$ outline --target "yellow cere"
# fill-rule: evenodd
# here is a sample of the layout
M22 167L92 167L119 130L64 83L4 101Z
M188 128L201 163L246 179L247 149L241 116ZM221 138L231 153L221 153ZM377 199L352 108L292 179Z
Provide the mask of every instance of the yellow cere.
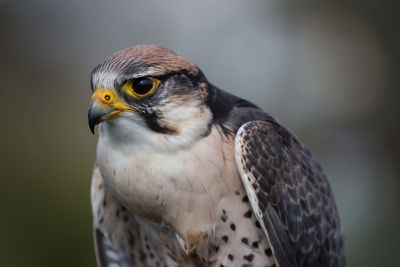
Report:
M92 100L97 97L98 99L104 103L109 103L115 98L115 94L111 90L104 88L98 88L93 94L91 98L91 100Z
M123 111L124 110L130 111L134 111L134 109L128 106L122 98L117 95L114 91L106 88L98 88L93 94L91 98L91 100L92 100L96 98L102 102L109 105L117 110Z

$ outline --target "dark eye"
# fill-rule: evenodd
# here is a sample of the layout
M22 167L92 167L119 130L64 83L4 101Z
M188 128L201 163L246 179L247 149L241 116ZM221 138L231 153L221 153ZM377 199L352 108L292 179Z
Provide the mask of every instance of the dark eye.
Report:
M137 99L142 99L147 96L148 96L153 93L154 90L157 89L160 84L160 80L157 79L152 77L143 77L145 78L140 78L132 80L129 80L129 81L125 83L124 88L125 91L132 96Z
M140 78L133 81L132 88L135 93L139 95L145 95L152 90L155 83L154 81L148 78Z

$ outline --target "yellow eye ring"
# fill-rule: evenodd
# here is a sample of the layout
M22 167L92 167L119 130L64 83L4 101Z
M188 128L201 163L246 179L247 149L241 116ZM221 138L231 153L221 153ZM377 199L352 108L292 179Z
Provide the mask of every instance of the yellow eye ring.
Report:
M124 91L128 93L131 96L137 99L142 99L150 95L154 92L154 90L158 88L160 84L160 80L156 79L152 77L144 77L142 78L134 79L127 81L123 87Z

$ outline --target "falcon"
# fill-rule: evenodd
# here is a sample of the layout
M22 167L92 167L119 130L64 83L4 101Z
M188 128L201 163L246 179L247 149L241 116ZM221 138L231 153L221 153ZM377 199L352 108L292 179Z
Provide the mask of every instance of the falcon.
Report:
M159 46L139 45L116 52L95 68L91 74L92 95L88 115L91 132L98 125L97 155L92 178L91 195L97 262L100 266L345 266L344 248L338 213L329 183L318 161L302 142L276 120L252 103L222 90L210 83L200 69L185 57Z

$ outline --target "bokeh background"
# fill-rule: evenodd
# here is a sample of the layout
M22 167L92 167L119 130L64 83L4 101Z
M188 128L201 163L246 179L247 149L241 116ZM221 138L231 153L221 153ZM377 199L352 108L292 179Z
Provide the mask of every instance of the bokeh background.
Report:
M210 81L224 89L254 102L290 128L317 154L330 179L336 198L346 239L348 266L399 266L400 184L399 152L400 148L399 99L400 43L398 6L395 1L350 0L344 1L196 1L57 1L53 0L23 1L0 0L0 106L1 116L0 147L0 266L95 266L92 236L89 191L92 166L95 158L96 137L91 134L87 125L87 109L90 96L89 75L93 67L114 51L136 44L149 43L162 45L183 54L200 66Z

